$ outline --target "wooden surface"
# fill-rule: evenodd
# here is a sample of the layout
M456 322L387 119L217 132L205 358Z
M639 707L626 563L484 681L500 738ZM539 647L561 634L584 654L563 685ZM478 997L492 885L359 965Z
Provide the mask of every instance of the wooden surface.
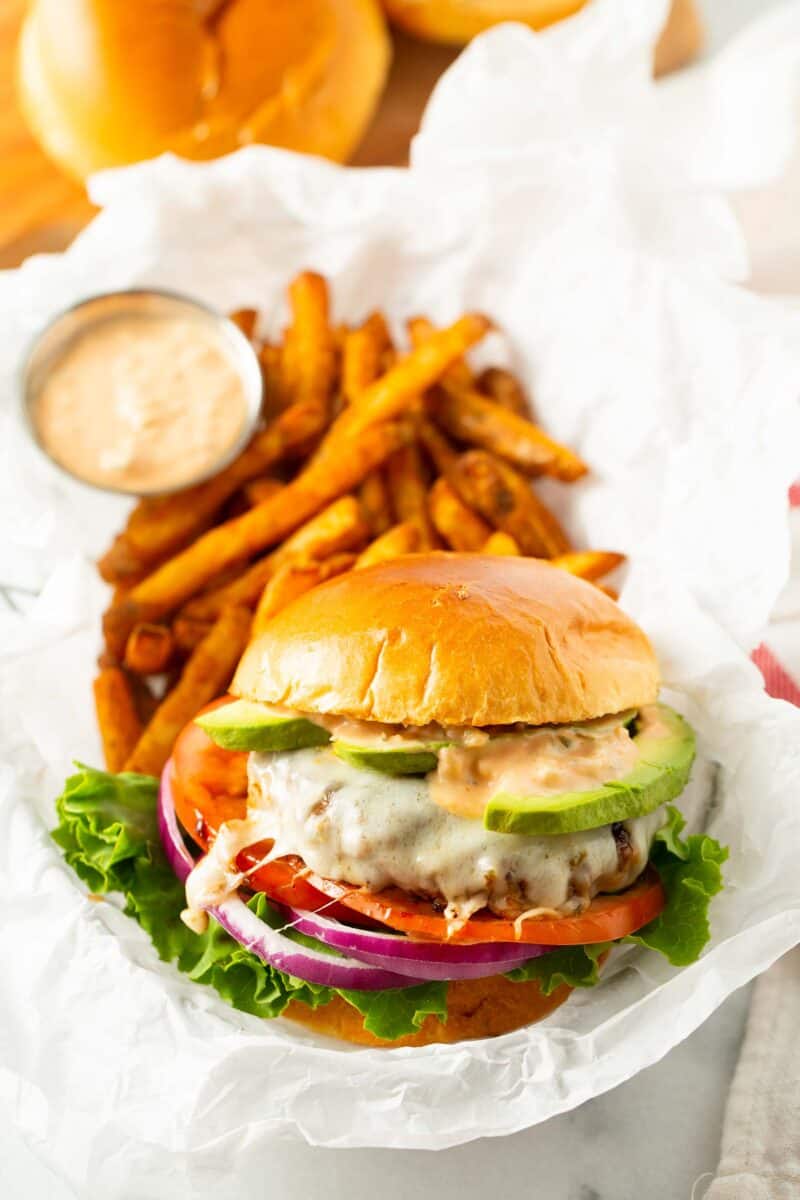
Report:
M16 266L31 253L62 250L93 214L83 187L63 175L44 155L27 130L16 99L15 65L18 31L27 0L0 0L0 268ZM438 77L459 53L456 49L417 41L397 35L388 85L378 112L354 160L357 165L396 165L406 161L409 142L418 126L421 114ZM693 0L673 0L671 15L656 54L656 72L680 66L696 53L701 37Z
M16 40L26 0L0 0L0 268L16 266L31 253L63 249L94 212L81 186L65 177L44 155L27 130L16 100L15 75ZM437 78L457 54L454 49L417 42L400 36L395 39L395 54L389 83L380 109L354 161L360 165L401 164L406 159L409 142L418 125L420 115Z

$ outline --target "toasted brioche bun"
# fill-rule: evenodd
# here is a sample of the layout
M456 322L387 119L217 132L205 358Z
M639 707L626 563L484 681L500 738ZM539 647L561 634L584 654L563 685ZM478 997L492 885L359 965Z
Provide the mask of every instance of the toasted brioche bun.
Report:
M481 32L502 21L516 21L540 29L574 14L584 6L586 0L382 0L386 13L396 26L420 38L451 44L462 45ZM654 67L656 75L675 69L691 60L703 45L703 30L694 0L673 0L669 16L655 48Z
M297 599L278 614L245 652L231 687L236 696L311 713L331 713L392 724L488 725L569 723L593 718L654 702L660 685L657 661L645 634L601 590L545 562L527 558L434 553L402 557L336 578Z
M379 0L31 0L20 40L18 71L20 101L31 129L49 155L80 179L96 170L148 158L168 150L190 158L210 159L256 141L341 160L348 158L360 140L382 91L390 61L390 44Z
M421 1046L441 1042L453 1042L501 1035L543 1019L563 1003L573 990L567 985L561 985L548 996L543 995L537 982L514 982L501 975L492 978L451 982L448 986L448 1010L446 1024L433 1016L427 1017L418 1033L391 1040L380 1039L364 1029L362 1014L337 995L327 1004L314 1010L298 1001L292 1001L283 1015L319 1033L367 1046L382 1047Z

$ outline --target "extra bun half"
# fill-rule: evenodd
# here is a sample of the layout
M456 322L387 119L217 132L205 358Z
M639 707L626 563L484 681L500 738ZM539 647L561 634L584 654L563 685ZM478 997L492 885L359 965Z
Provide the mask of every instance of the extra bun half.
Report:
M19 49L19 95L28 123L47 153L72 174L82 178L96 170L148 158L168 150L192 159L214 158L256 141L340 160L348 159L363 135L381 93L389 68L390 44L379 0L30 0Z
M337 996L320 1008L312 1009L298 1001L291 1002L284 1015L319 1033L363 1045L381 1047L421 1046L441 1042L453 1042L501 1035L543 1019L563 1003L573 990L568 986L560 985L548 996L543 995L536 981L514 982L501 975L490 978L450 982L447 993L447 1019L445 1024L432 1015L426 1018L419 1032L390 1041L378 1038L364 1028L362 1015L343 999Z
M394 24L415 36L440 42L461 45L497 23L507 21L524 23L537 30L578 13L587 0L383 0L384 8ZM656 45L654 55L654 68L657 75L680 67L696 56L703 43L703 29L694 0L672 0L669 16Z
M338 577L299 598L278 614L245 652L231 688L237 696L312 713L332 713L393 724L493 725L566 723L594 718L654 702L659 686L658 666L652 647L639 627L598 588L544 562L528 558L433 553L400 558Z

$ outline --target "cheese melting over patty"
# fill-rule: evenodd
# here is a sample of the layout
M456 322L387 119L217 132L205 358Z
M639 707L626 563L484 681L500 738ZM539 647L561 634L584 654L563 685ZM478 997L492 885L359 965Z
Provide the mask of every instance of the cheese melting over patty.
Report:
M329 748L250 756L248 817L257 818L260 836L275 839L270 858L296 853L317 874L377 891L390 886L444 901L447 916L459 922L486 905L498 915L516 917L539 907L570 915L584 910L597 893L620 890L636 880L646 863L653 837L664 822L663 808L637 819L574 834L534 837L498 833L485 829L481 820L461 817L433 802L427 779L394 777L360 769L339 759Z

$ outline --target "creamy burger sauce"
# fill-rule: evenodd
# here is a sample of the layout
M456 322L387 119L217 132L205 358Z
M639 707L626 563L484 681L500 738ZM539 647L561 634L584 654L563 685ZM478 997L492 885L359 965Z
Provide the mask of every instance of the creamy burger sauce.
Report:
M121 315L103 321L76 338L52 369L35 405L34 418L42 444L54 459L76 476L95 484L149 492L172 489L199 476L223 458L239 440L248 415L243 383L222 338L205 322L186 317Z
M623 778L634 766L637 758L636 746L623 725L601 737L585 735L568 728L562 731L550 728L494 739L482 746L450 746L439 751L437 771L429 776L431 800L449 812L466 819L481 819L490 798L500 794L558 795L562 793L583 791L599 786L606 780Z

